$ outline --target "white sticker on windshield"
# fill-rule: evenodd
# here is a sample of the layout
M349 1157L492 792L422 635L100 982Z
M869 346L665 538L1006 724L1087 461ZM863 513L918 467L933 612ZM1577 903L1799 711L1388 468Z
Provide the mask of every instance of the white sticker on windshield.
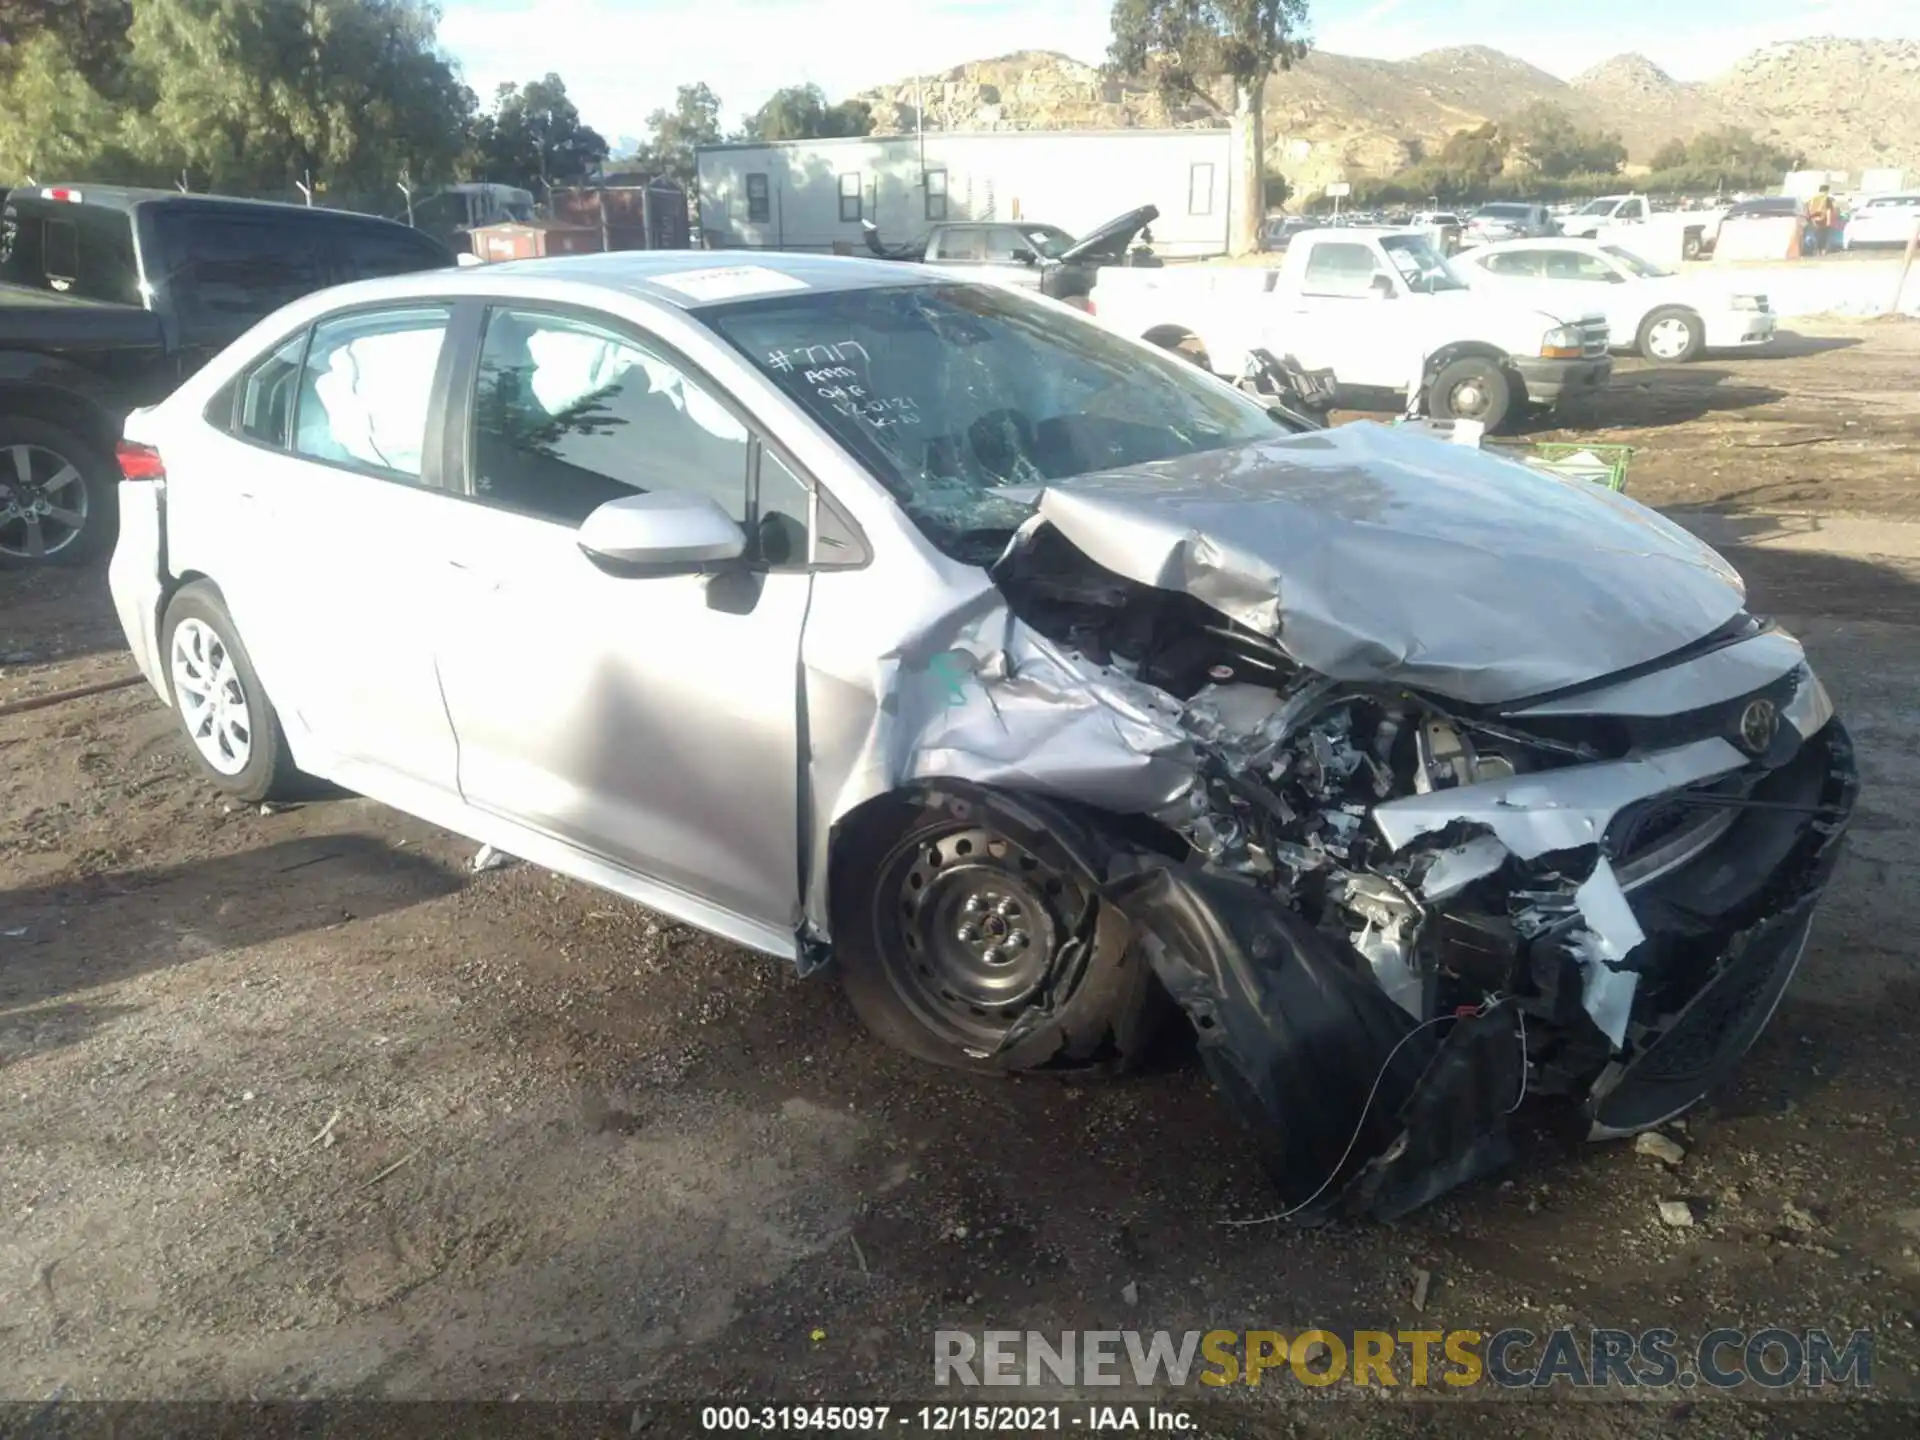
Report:
M808 289L805 282L765 267L747 265L695 271L678 274L659 274L651 277L657 284L679 292L699 301L718 301Z

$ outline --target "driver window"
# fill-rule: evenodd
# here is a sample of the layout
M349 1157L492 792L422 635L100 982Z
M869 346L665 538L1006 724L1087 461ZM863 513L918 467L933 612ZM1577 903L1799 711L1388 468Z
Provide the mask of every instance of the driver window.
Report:
M1306 267L1303 285L1305 293L1349 297L1368 295L1376 269L1375 256L1371 247L1363 244L1329 242L1315 245Z
M568 317L514 309L494 309L488 316L474 397L472 481L476 499L541 519L576 527L599 505L622 496L669 489L710 495L733 520L747 522L749 433L721 404L671 363L626 337Z
M1635 199L1625 202L1619 213L1619 218L1631 220L1644 218L1646 212L1645 201Z
M938 258L943 261L979 262L985 259L985 236L981 230L969 228L958 228L944 231L940 237Z
M1546 273L1549 279L1608 283L1614 279L1614 271L1598 258L1584 252L1555 250L1547 253Z
M1516 251L1487 256L1483 262L1484 268L1492 274L1504 276L1534 278L1541 274L1541 253L1536 251Z
M1010 227L995 227L988 233L987 246L987 258L993 262L1015 261L1031 252L1030 247L1018 231Z

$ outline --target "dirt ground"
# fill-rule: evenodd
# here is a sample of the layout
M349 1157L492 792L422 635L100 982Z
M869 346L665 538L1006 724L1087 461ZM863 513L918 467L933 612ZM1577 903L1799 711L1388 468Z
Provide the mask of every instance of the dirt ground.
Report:
M1567 1436L1911 1432L1920 1346L1920 974L1920 837L1908 802L1920 780L1920 526L1826 523L1836 517L1920 520L1920 324L1802 326L1773 353L1659 371L1624 361L1587 437L1638 444L1630 490L1710 532L1749 576L1755 605L1800 632L1854 731L1865 778L1853 833L1796 985L1732 1088L1687 1121L1676 1171L1624 1145L1587 1146L1550 1107L1526 1109L1521 1164L1391 1227L1228 1226L1269 1210L1271 1196L1189 1054L1176 1041L1148 1072L1110 1085L960 1080L884 1051L862 1033L828 975L810 980L529 865L474 876L469 843L354 797L269 813L224 803L196 779L166 710L138 687L0 719L0 1399L268 1397L929 1400L933 1329L1397 1328L1818 1326L1875 1333L1874 1386L1898 1411L1800 1396L1756 1404L1668 1392L1635 1403L1530 1405L1515 1433ZM130 669L99 573L0 576L0 704L125 675ZM1234 1393L1215 1418L1221 1434L1467 1435L1495 1419L1477 1403L1414 1406L1390 1394L1284 1385ZM1663 1227L1658 1201L1691 1199L1696 1226Z

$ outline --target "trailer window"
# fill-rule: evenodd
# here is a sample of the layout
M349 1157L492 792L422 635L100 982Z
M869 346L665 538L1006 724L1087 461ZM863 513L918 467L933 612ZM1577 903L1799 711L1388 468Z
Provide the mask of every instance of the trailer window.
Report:
M932 170L925 173L925 218L930 221L944 221L947 217L948 209L947 172L943 170Z
M770 194L767 174L757 172L746 175L747 217L749 223L767 223L770 219Z
M838 176L839 192L839 218L844 223L858 223L862 218L862 181L860 173L849 173Z
M1194 163L1190 168L1189 213L1196 216L1212 215L1213 210L1214 166L1210 163Z

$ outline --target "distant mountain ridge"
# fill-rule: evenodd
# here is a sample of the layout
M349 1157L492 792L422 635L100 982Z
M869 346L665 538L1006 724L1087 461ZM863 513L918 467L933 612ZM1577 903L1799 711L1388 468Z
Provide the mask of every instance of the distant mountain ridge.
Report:
M1380 61L1316 51L1267 86L1265 119L1270 164L1300 187L1347 176L1387 173L1442 146L1454 131L1512 117L1536 100L1558 104L1582 124L1618 132L1629 151L1629 167L1644 167L1660 144L1731 124L1804 156L1806 165L1846 170L1901 168L1920 183L1920 42L1843 40L1829 37L1781 43L1758 50L1712 81L1679 82L1641 54L1619 54L1566 81L1489 46L1468 45L1427 52L1404 61ZM1203 126L1221 123L1217 110L1200 103L1169 107L1144 83L1109 80L1096 68L1060 53L1032 51L964 63L942 73L875 87L857 96L873 106L878 134L913 130L917 96L924 96L928 129L968 130Z

